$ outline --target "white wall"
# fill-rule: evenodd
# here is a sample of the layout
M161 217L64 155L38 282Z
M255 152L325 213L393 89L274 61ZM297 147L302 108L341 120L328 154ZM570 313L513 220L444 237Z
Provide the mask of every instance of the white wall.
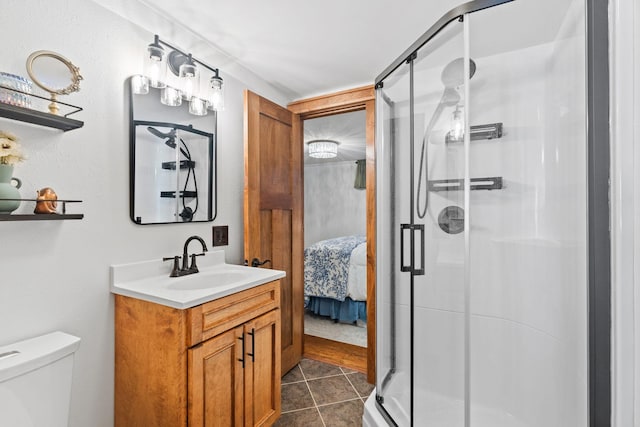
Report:
M28 55L35 50L48 49L61 53L79 66L84 77L79 93L63 97L64 101L82 106L85 110L76 116L85 122L84 127L67 133L0 119L0 129L18 134L29 159L16 167L15 175L23 180L22 197L33 197L37 188L52 186L61 198L77 198L85 201L80 206L70 206L70 212L85 213L81 221L0 222L0 264L3 273L0 282L0 345L58 330L79 336L82 340L75 362L70 426L113 426L113 382L114 360L113 298L109 291L109 265L178 254L187 236L198 234L210 242L212 224L229 224L229 246L225 248L228 262L239 263L242 259L243 128L242 123L242 90L247 87L283 105L287 100L264 82L250 78L240 81L222 71L226 87L226 109L219 117L218 217L214 223L138 226L129 219L128 115L124 87L125 79L140 69L142 53L153 34L91 2L79 0L4 0L0 23L4 37L1 71L26 75L24 64ZM149 28L173 41L183 33L158 19L156 28ZM192 52L197 56L210 54L205 43ZM29 211L33 207L21 207L19 211Z
M349 235L366 235L366 190L354 189L354 184L357 166L354 160L345 162L329 162L322 164L315 164L305 165L304 172L305 199L304 204L305 248L321 240Z

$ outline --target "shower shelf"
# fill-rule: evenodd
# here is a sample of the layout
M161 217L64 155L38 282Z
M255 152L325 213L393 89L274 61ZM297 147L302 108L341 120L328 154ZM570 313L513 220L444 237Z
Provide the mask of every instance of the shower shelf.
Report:
M186 169L195 168L195 161L187 160L181 160L179 163L179 167L181 170ZM162 162L162 169L169 170L176 170L176 162L174 161L170 161L168 162Z
M448 191L458 191L464 189L464 179L445 179L441 180L429 180L429 191L435 192ZM470 190L495 190L503 188L503 177L487 177L485 178L471 178Z
M502 122L487 124L470 126L470 141L483 140L489 140L502 138L503 132L503 123ZM452 130L446 134L445 139L446 144L459 143L463 142L462 139L455 139L452 135Z
M183 190L179 191L179 197L182 198L193 198L197 197L197 192L195 191L181 191ZM176 192L174 191L161 191L161 193L160 197L165 198L176 198Z

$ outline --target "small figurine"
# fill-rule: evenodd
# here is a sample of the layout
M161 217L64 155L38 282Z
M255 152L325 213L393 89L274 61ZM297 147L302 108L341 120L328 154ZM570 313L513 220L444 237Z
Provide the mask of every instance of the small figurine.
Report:
M34 210L34 214L51 214L56 213L57 207L57 195L53 189L49 187L45 187L37 191L37 199L36 206Z

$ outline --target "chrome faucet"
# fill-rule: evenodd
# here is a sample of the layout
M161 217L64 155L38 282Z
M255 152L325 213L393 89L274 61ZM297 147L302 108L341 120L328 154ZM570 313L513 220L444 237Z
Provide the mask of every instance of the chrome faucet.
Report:
M197 273L199 271L196 264L196 256L203 256L208 250L205 241L200 237L195 235L188 238L184 243L182 259L182 265L180 268L179 264L180 256L169 257L163 258L163 261L173 260L174 261L172 270L169 277L180 277L186 275ZM188 245L193 240L198 240L202 246L202 253L197 254L195 253L188 255ZM191 257L191 263L189 266L189 257Z

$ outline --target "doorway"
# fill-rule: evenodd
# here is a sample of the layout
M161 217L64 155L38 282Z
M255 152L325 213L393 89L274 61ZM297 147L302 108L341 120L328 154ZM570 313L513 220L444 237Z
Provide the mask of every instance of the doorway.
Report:
M303 127L310 132L305 138L306 142L316 133L317 139L322 139L319 128L357 117L362 120L364 145L358 159L342 156L343 162L353 162L352 164L334 165L333 177L352 166L353 170L353 186L356 180L357 160L365 171L366 188L361 190L364 203L364 224L350 226L350 231L337 225L329 230L322 230L312 225L319 218L305 218L305 245L307 249L315 243L337 237L349 237L364 231L365 246L360 248L365 254L362 269L366 278L364 288L359 298L366 301L363 316L366 320L366 337L361 337L367 346L347 344L305 333L304 338L304 355L366 372L369 381L373 382L375 375L375 195L374 120L374 90L373 86L354 89L294 102L288 105L289 110L299 115L303 122ZM326 172L318 170L320 161L311 161L306 164L316 168L315 173L309 173L304 177L305 188L309 188L307 181L313 175L321 175ZM348 239L348 245L357 246L358 239ZM356 313L355 328L359 316ZM321 311L319 302L317 311Z

